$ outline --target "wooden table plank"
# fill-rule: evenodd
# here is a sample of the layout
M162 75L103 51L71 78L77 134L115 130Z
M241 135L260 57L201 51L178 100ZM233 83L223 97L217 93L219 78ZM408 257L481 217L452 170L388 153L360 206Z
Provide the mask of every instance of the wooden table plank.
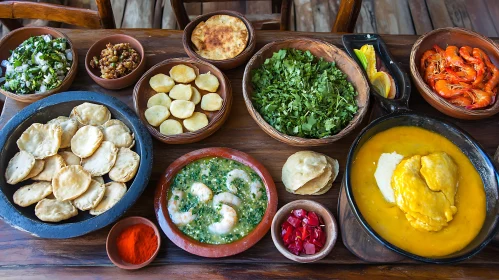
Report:
M378 33L383 34L415 34L415 33L407 0L379 0L374 2L374 6L377 30Z
M0 278L7 280L18 280L21 274L23 280L38 280L43 279L52 280L54 276L63 279L75 279L76 274L78 279L96 279L96 274L100 280L125 279L194 279L204 280L233 279L249 280L260 279L346 279L353 280L402 279L426 279L430 280L442 278L463 279L496 279L499 272L498 266L482 266L472 267L428 265L424 270L418 265L390 265L376 266L363 264L355 265L313 265L305 264L283 265L224 265L220 264L204 265L170 265L161 266L151 266L135 271L127 271L114 267L37 267L26 269L19 267L0 268Z
M410 9L413 22L415 28L416 34L421 35L428 32L432 30L433 28L428 9L425 1L419 0L408 0L408 2Z
M446 7L445 0L426 0L426 3L431 17L432 25L433 23L433 28L438 29L436 28L450 27L454 26L451 18Z
M487 9L490 15L495 27L496 30L499 34L499 2L496 0L485 0L487 7Z
M473 26L468 13L466 6L465 0L446 0L445 3L450 17L452 21L454 26L470 29L472 30Z
M473 29L477 32L489 37L494 37L499 35L497 30L495 28L490 15L485 1L481 0L465 0L467 10L473 25ZM497 2L496 5L499 5Z
M163 277L171 272L173 277L180 278L196 274L208 278L231 278L235 272L246 273L248 278L277 277L285 278L352 277L359 278L370 276L381 278L387 275L398 277L425 277L432 279L438 276L457 277L477 276L491 277L494 270L499 268L499 238L494 241L475 257L454 266L430 266L406 259L395 266L368 266L349 252L339 239L330 255L315 265L297 265L284 257L275 249L269 233L253 247L238 255L221 259L210 259L194 256L177 247L162 234L163 245L152 267L142 270L136 274L128 274L113 267L106 254L105 241L110 226L85 236L66 240L45 240L33 237L0 221L0 276L13 275L35 278L46 273L60 273L61 277L70 273L99 273L107 277L114 275L133 276L149 274L159 274ZM153 199L156 182L166 167L177 158L190 151L204 147L223 146L237 149L250 154L266 166L276 183L279 199L279 206L302 197L287 193L280 179L282 165L289 155L301 149L283 144L266 135L255 123L248 114L242 96L242 74L244 70L242 66L226 72L233 88L234 104L228 121L212 136L199 143L173 146L154 141L154 150L157 155L154 159L151 181L143 194L125 216L140 215L155 221L153 210ZM75 44L82 62L87 50L94 41L113 33L126 33L136 38L143 44L146 51L146 68L168 58L186 56L181 43L182 31L150 30L134 30L63 30ZM478 140L489 154L495 153L499 140L499 129L482 129L498 127L499 115L479 122L456 120L441 114L427 104L414 88L410 103L412 109L430 116L437 116L454 123L466 130ZM272 40L301 36L322 39L341 47L341 36L337 34L291 32L257 31L257 49ZM116 91L105 90L93 83L81 63L78 68L79 73L70 90L87 90L107 93L120 99L132 106L132 87ZM401 62L403 69L408 72L408 56L417 36L387 36L383 37L395 60ZM347 151L360 128L345 138L328 147L311 148L339 160L340 164L339 178L343 177ZM324 195L311 198L325 205L337 216L336 210L340 180L338 179L331 190ZM0 118L0 128L23 105L9 99ZM93 268L71 268L67 271L60 266L90 266ZM24 268L33 270L25 273Z

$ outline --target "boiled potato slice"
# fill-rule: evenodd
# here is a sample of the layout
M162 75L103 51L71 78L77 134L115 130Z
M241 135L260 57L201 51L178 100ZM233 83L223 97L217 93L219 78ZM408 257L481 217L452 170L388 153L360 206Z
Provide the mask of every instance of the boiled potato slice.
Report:
M158 126L171 115L167 107L159 105L155 105L147 109L144 114L146 119L150 125L154 126Z
M174 100L170 108L171 114L176 117L181 119L185 119L191 117L195 109L195 105L194 103L190 101L180 100Z
M185 128L191 132L198 130L208 125L208 120L207 116L203 113L199 112L194 112L192 116L182 121L185 127Z
M216 92L219 86L219 83L218 78L209 72L208 73L202 74L201 74L195 79L195 83L198 88L204 90L211 92Z
M165 93L163 92L159 92L161 93L158 93L149 98L147 104L147 108L149 108L153 106L158 105L164 106L168 108L171 106L171 100L169 96Z
M176 84L171 90L169 94L169 95L171 99L182 100L190 100L193 93L193 90L191 85L190 84L186 85L182 84Z
M172 135L179 134L183 133L183 129L181 124L179 121L172 119L167 119L169 120L165 120L160 126L160 133L164 134L165 135Z
M168 92L172 89L175 84L174 80L170 77L164 74L159 73L149 79L149 83L152 89L157 92Z
M221 109L222 107L223 99L216 93L208 93L202 97L201 104L201 108L206 111L216 111Z
M196 105L200 103L201 99L201 95L198 90L194 87L192 87L192 96L190 100L191 101Z
M196 78L196 73L194 69L188 66L181 64L180 64L171 68L170 72L169 72L171 77L175 82L180 83L189 83L195 80Z

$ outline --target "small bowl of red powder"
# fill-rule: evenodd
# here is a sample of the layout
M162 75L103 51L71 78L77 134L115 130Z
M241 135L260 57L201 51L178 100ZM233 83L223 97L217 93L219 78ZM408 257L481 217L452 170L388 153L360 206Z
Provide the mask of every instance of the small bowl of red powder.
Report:
M155 224L146 218L136 216L132 216L124 219L116 223L109 232L106 243L106 248L108 256L115 265L123 269L133 270L141 268L152 262L158 253L160 246L161 240L159 232Z

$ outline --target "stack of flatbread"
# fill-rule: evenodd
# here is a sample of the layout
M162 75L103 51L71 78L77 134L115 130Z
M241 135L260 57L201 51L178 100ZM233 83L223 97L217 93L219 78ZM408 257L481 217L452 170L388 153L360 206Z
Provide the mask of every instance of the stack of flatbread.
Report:
M34 123L25 130L17 141L19 150L9 162L5 172L5 177L8 184L16 185L27 180L26 184L18 189L13 196L14 203L22 207L27 207L36 203L35 214L40 220L48 222L58 222L78 215L78 209L82 211L90 210L91 215L100 215L115 205L127 191L126 183L134 177L139 167L140 158L138 154L131 150L135 142L133 133L123 122L111 118L111 113L105 106L89 103L84 103L73 108L70 117L61 116L51 120L45 124ZM107 174L110 180L106 184L102 176Z
M282 169L282 180L288 192L301 195L321 195L327 192L332 186L332 184L337 176L339 171L339 165L337 160L322 154L311 151L300 151L290 156L287 160Z

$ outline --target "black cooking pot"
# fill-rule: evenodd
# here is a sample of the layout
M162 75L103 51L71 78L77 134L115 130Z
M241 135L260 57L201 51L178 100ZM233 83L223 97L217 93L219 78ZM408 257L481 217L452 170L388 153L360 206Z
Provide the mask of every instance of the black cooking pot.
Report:
M416 260L432 263L448 263L461 261L469 258L476 254L488 244L498 231L499 213L498 195L499 191L499 175L490 158L474 138L461 129L440 119L430 117L411 111L407 107L410 89L410 82L406 74L394 63L386 64L386 61L393 61L382 41L377 35L355 35L344 35L343 42L349 54L357 60L352 48L358 48L365 44L373 44L376 50L382 57L391 75L395 78L397 85L397 97L393 100L383 98L375 92L371 93L376 96L383 108L387 110L389 114L375 120L362 130L353 143L348 154L344 183L348 201L355 216L364 229L375 239L388 248L398 253ZM486 195L486 216L482 228L476 237L463 249L446 256L429 258L410 253L392 244L379 235L366 221L358 207L352 189L350 177L352 165L357 153L364 143L376 134L391 128L400 126L416 126L439 134L445 137L458 147L469 159L481 177Z

